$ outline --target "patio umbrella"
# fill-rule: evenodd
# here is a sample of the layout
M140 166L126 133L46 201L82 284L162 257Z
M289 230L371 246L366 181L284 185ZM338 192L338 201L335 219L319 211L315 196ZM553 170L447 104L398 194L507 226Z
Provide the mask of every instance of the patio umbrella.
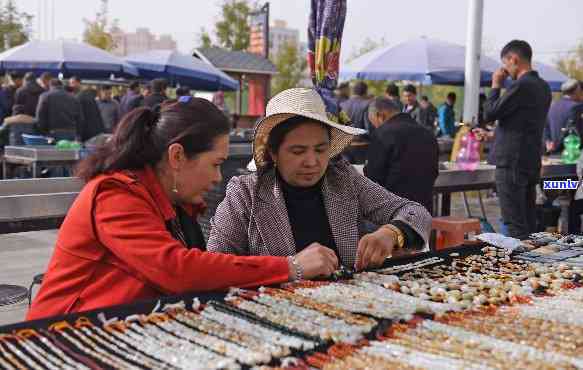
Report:
M342 119L339 115L340 111L333 92L337 85L338 79L340 49L346 14L346 0L312 0L308 32L308 62L314 87L318 90L326 105L327 112L331 119L343 122L347 122L347 116Z
M138 73L136 68L104 50L82 43L58 40L48 41L31 41L8 50L0 54L0 72L13 71L42 73L49 72L56 76L61 73L66 77L75 75L85 79L106 79L113 75L117 77L136 77Z
M212 65L192 56L169 50L152 50L143 53L135 54L126 57L125 60L137 68L141 77L145 79L166 78L171 85L186 85L195 90L212 91L225 90L230 91L234 91L238 89L238 82L227 75Z
M425 37L421 37L395 46L382 47L365 54L351 62L344 65L340 72L341 80L359 79L374 80L401 80L416 81L426 85L433 84L460 85L464 84L465 78L464 74L465 68L465 47L455 44ZM481 81L485 82L491 77L491 73L498 67L499 63L493 59L483 56L481 60Z

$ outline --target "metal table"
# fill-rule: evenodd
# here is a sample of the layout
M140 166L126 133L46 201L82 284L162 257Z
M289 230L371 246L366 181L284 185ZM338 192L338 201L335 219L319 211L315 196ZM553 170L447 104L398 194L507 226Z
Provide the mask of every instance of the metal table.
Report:
M33 178L38 178L38 167L67 167L71 168L80 158L80 150L57 150L56 147L47 145L41 146L6 146L4 154L3 169L4 176L7 175L7 165L20 166L25 166L31 169Z

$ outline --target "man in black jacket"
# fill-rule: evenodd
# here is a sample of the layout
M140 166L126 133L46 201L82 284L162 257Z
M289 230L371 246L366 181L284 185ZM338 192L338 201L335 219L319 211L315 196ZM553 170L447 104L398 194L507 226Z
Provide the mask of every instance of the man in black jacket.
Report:
M54 79L49 82L50 91L43 93L40 97L36 114L37 118L37 128L40 133L54 137L58 140L64 139L69 140L73 140L78 138L78 129L83 119L80 105L77 99L64 90L62 82L58 79Z
M144 98L140 92L140 86L139 82L135 81L129 85L127 93L122 97L120 105L120 118L124 116L128 113L137 108L143 105Z
M433 186L438 174L438 163L439 149L437 141L433 134L414 120L409 114L400 112L398 104L386 98L377 98L369 105L369 120L376 129L371 137L368 154L368 162L364 170L366 176L392 192L407 199L418 202L432 212L432 196Z
M485 105L484 117L487 122L499 121L494 135L495 145L496 182L502 216L510 237L525 238L536 229L535 202L536 196L535 187L540 179L542 148L542 135L552 98L549 85L531 67L532 49L526 41L514 40L506 45L501 53L503 67L495 72L492 79L492 89ZM508 75L515 81L502 96L501 89Z
M24 114L35 117L38 103L40 95L45 91L37 82L34 74L30 72L25 75L24 80L24 85L17 89L15 94L14 105L22 105L24 108Z
M168 98L166 94L166 90L168 85L167 81L164 79L154 79L151 83L152 90L152 94L144 98L144 105L153 109L157 107L167 100Z

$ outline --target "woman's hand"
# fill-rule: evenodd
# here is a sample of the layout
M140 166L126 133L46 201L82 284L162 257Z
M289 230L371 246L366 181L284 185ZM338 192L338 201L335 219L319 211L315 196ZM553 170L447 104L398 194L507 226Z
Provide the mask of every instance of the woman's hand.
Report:
M377 231L363 236L359 242L357 251L357 255L355 269L358 271L368 268L376 268L381 267L387 257L391 257L394 246L397 244L396 236L394 232L387 228L381 226Z
M318 243L313 243L310 245L295 256L295 259L302 269L303 273L303 279L311 279L322 276L328 276L338 269L338 259L333 250L323 246Z

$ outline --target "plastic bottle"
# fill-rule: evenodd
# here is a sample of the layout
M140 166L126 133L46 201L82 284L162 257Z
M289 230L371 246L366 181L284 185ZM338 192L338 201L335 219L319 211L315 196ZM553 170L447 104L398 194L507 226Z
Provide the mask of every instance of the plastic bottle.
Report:
M581 142L580 137L575 128L572 127L568 129L568 134L563 141L564 149L561 156L562 162L565 164L576 164L579 158L580 154L580 146Z
M467 170L471 171L475 170L478 166L480 162L480 155L479 151L480 147L480 143L473 132L470 131L462 137L461 142L460 149L458 154L456 158L456 163L458 167L463 170Z

